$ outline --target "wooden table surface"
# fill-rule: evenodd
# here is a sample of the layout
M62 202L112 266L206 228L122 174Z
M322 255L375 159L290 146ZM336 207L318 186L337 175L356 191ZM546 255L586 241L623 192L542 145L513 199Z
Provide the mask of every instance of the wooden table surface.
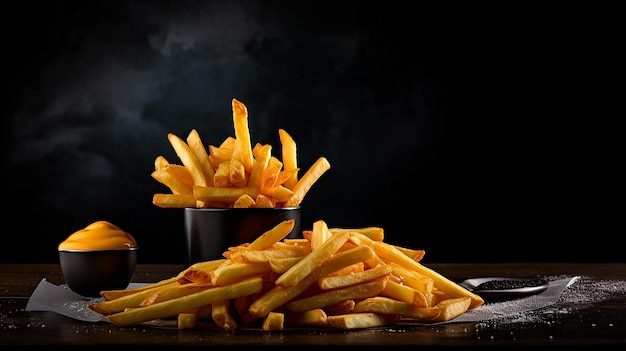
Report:
M577 288L572 296L544 309L487 321L424 326L395 326L387 328L345 331L313 330L294 330L269 332L242 330L236 331L197 329L182 330L141 326L120 328L105 322L95 323L78 321L52 312L29 312L24 310L30 296L43 277L55 285L64 283L59 265L53 264L0 264L0 346L12 346L63 345L67 346L124 345L155 347L173 346L202 347L222 345L237 346L266 345L289 347L301 345L362 346L424 347L459 346L554 346L625 347L626 340L626 264L618 263L512 263L488 264L476 263L456 264L424 264L453 280L458 281L472 277L498 276L505 277L554 277L581 276L580 280L568 289ZM154 282L177 275L184 267L176 265L139 265L137 267L133 282Z

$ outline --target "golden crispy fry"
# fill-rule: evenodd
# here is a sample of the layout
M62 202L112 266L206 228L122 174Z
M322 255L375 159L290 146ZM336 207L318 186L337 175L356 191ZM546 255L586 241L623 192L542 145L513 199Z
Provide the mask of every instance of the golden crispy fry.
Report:
M288 132L283 129L279 129L279 138L281 142L282 150L282 157L285 171L296 171L294 172L290 172L285 182L285 186L290 189L294 188L298 181L298 177L297 146L294 140Z
M275 157L271 156L269 160L267 168L262 178L261 182L261 194L268 195L270 190L276 186L284 184L282 183L278 183L283 163Z
M104 315L108 315L119 312L124 311L125 308L132 307L139 307L142 301L161 290L167 289L171 287L177 287L180 285L175 281L164 284L160 284L146 289L142 289L126 295L110 300L95 302L88 305L89 308L94 311Z
M272 248L274 244L275 244L285 238L293 229L295 225L295 220L292 219L281 222L271 229L265 232L255 239L246 249L249 250L262 250Z
M279 274L282 274L294 265L305 256L297 256L295 257L282 257L280 258L276 257L272 257L268 258L268 262L270 265L272 272Z
M248 208L252 207L255 203L255 201L250 195L246 194L242 194L233 204L233 208Z
M293 189L294 194L285 204L286 207L297 206L301 203L306 194L310 189L315 182L330 168L330 164L326 158L320 156L314 163L297 182Z
M414 249L393 245L395 248L402 252L410 258L417 262L420 262L424 256L426 251L422 250Z
M399 277L402 277L402 284L406 285L415 289L419 291L426 296L430 295L434 286L434 281L432 278L408 269L394 262L389 263L390 268L391 267L394 274Z
M193 294L197 292L203 291L214 286L209 283L190 283L188 284L167 287L159 290L142 301L139 305L140 307L144 307L155 304L161 302L170 300Z
M297 175L299 171L299 169L295 168L297 169L292 169L286 170L284 169L279 172L275 184L274 182L274 186L284 185L287 188L291 190L291 189L287 187L286 183L287 179L288 179L294 175L298 176Z
M290 199L294 194L291 190L281 185L272 188L268 191L267 192L267 196L272 199L276 202L279 203L283 203Z
M392 325L400 321L401 316L395 315L391 315L372 313L367 313L352 313L330 316L328 316L327 321L328 326L343 329L360 329Z
M263 286L263 278L259 277L254 277L224 286L210 288L193 294L151 305L113 314L106 316L108 321L117 326L127 326L155 319L171 317L183 312L191 310L211 303L232 299L240 296L251 295L259 293Z
M275 312L270 312L264 319L262 325L262 330L265 331L284 330L284 323L285 317L283 313Z
M322 220L318 220L313 223L313 229L310 240L311 244L311 249L314 250L319 247L332 235L328 228L326 223Z
M385 260L397 263L409 269L433 279L434 287L445 292L445 293L454 298L459 297L470 297L472 301L470 308L478 307L484 303L484 299L478 295L469 291L456 283L443 276L437 272L420 264L412 259L411 259L392 246L379 242L373 242L374 248L378 255Z
M204 186L208 186L205 176L199 161L195 155L191 150L187 144L181 138L176 135L172 133L168 133L168 138L177 155L183 164L189 171L191 175L195 185Z
M228 330L234 330L238 328L238 325L234 317L230 314L229 310L230 306L230 300L224 300L222 301L215 302L211 305L212 307L212 319L220 328Z
M180 313L177 318L177 328L180 329L191 329L196 327L197 323L198 317L196 313Z
M154 167L155 165L155 170L161 169L162 168L169 164L169 163L165 157L161 155L160 155L155 158Z
M229 259L234 262L256 262L254 263L268 262L274 258L282 258L297 257L301 259L305 257L310 250L305 247L294 247L289 250L274 249L262 250L239 250L231 252L229 256Z
M248 180L248 178L243 162L234 156L229 163L229 184L234 187L246 187ZM254 189L258 192L258 189Z
M390 279L389 278L384 290L379 294L382 296L390 297L396 300L401 301L408 303L413 304L420 307L424 307L428 306L428 301L425 295L419 291L410 287L397 282Z
M258 194L252 207L257 208L274 208L275 206L274 202L268 197L262 194Z
M168 278L158 282L135 287L131 288L123 289L105 290L100 292L100 294L104 299L104 301L114 300L120 298L124 296L131 295L138 292L147 290L166 285L171 284L177 284L178 275L174 277Z
M242 103L233 97L232 102L233 120L236 143L234 152L238 155L237 159L243 164L246 172L251 173L253 168L253 160L251 140L249 132L247 107Z
M212 186L213 184L214 171L213 167L210 162L209 157L203 143L202 142L198 133L195 129L192 129L187 137L187 143L190 149L197 159L200 167L205 179L208 186Z
M193 191L195 198L202 201L213 202L219 202L232 203L244 194L246 194L254 198L258 195L258 190L254 188L245 187L239 188L232 187L224 188L212 187L194 186Z
M248 182L247 186L256 188L261 192L263 184L265 174L267 171L271 154L272 147L268 143L260 147L257 158L254 161L251 173Z
M440 309L436 307L419 307L409 303L399 301L387 297L378 296L374 297L370 297L358 302L355 306L353 312L371 312L395 315L399 315L403 317L417 319L421 321L433 320L438 317L440 313Z
M215 172L213 181L215 187L220 188L230 188L230 159L229 161L221 162L218 166Z
M326 290L336 289L359 284L386 276L392 272L392 268L388 265L381 265L374 268L354 273L342 275L330 275L320 279L318 283L321 289Z
M220 286L244 279L245 278L267 272L271 270L269 265L265 263L234 262L232 263L222 265L210 273L210 283L215 286Z
M434 306L440 310L440 315L434 320L441 322L448 321L466 312L470 308L472 301L470 297L461 297L457 298L453 298L440 301Z
M372 240L377 241L383 241L384 237L384 229L380 227L366 227L362 228L329 228L329 231L334 234L334 233L347 231L350 232L357 232L362 234L368 237Z
M173 208L196 207L196 200L193 194L162 194L158 193L153 195L153 199L152 203L157 206L163 208Z

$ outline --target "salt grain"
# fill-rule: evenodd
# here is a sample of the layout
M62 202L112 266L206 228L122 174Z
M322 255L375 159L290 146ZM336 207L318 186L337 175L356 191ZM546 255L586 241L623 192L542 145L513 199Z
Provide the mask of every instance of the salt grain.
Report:
M543 323L547 325L555 324L562 315L566 315L575 312L576 306L603 301L615 297L626 295L626 281L620 280L605 280L597 281L587 276L581 276L576 282L565 289L555 304L540 309L516 313L512 315L504 315L500 318L479 323L479 327L511 325L516 324L539 323ZM528 298L524 299L482 305L487 310L492 309L496 310L501 309L506 309L513 310L521 307L520 304L528 303ZM564 278L562 277L547 277L549 281ZM596 323L590 326L595 327Z

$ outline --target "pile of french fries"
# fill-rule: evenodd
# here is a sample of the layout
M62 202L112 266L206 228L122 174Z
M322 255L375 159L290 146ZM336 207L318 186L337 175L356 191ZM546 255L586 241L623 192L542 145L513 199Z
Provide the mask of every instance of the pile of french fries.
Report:
M223 253L224 258L194 264L173 277L137 288L101 291L102 300L88 305L91 309L102 314L114 325L124 327L164 320L175 321L178 329L195 328L201 320L222 329L258 328L264 331L282 330L288 328L310 328L355 329L388 326L401 322L416 323L428 323L448 321L484 303L482 298L420 263L425 251L384 243L384 230L379 227L368 227L355 229L331 228L322 220L315 221L311 230L304 230L301 238L286 238L294 226L294 220L285 220L250 242L232 247Z
M325 157L319 157L300 179L299 173L296 142L284 129L278 129L281 146L282 160L272 155L272 146L268 144L252 144L248 124L248 112L246 106L236 99L232 99L233 120L235 136L229 136L218 146L208 144L206 149L196 129L192 129L185 140L172 133L168 133L168 139L183 165L171 164L162 154L155 158L155 170L150 175L169 189L171 193L158 193L153 195L153 204L163 208L177 208L188 207L209 208L290 207L299 206L306 194L312 186L331 166Z

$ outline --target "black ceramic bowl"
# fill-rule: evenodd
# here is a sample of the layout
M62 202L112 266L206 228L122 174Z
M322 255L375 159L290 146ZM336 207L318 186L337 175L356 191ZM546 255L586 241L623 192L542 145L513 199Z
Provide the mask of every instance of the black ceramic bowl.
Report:
M114 290L127 288L133 277L137 261L138 247L132 248L109 250L59 250L59 258L62 271L65 282L72 291L86 297L99 297L102 290Z
M250 243L265 232L271 229L283 221L291 219L295 221L293 230L286 236L290 238L301 237L301 206L296 207L274 208L185 208L184 218L185 222L185 257L187 266L199 262L223 258L223 253L230 247L246 243Z

